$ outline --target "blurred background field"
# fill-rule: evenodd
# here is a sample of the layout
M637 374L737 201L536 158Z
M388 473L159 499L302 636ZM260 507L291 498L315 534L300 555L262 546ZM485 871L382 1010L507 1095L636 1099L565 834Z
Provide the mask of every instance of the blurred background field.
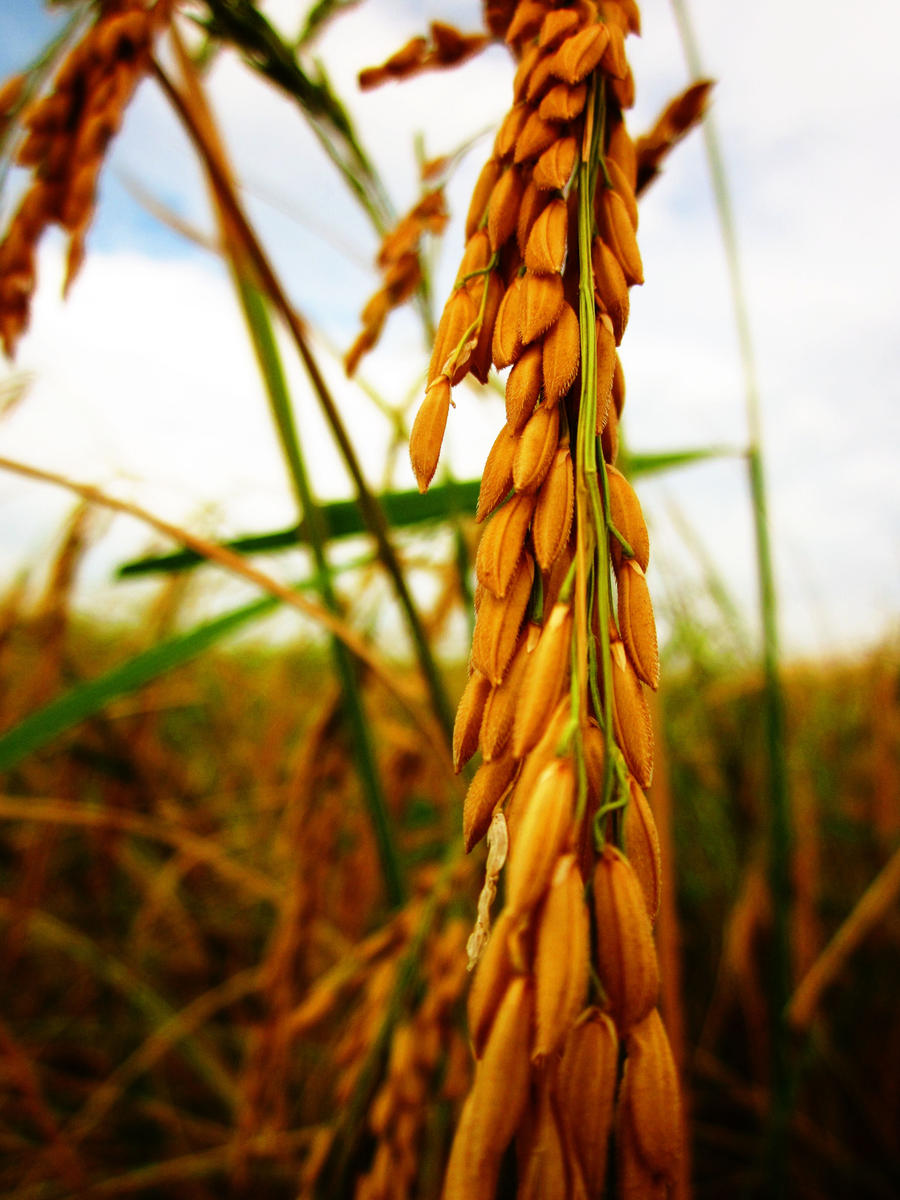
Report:
M263 580L211 565L119 578L125 561L173 551L173 539L63 489L4 470L0 502L0 1092L0 1191L12 1197L358 1196L390 1141L396 1195L434 1198L470 1069L465 1027L465 946L483 873L483 852L464 859L458 839L465 782L449 772L439 695L451 710L464 682L476 530L458 482L475 478L502 414L502 399L463 394L452 418L436 518L421 526L404 444L425 364L421 323L400 313L351 389L339 360L358 330L357 313L379 280L370 263L377 242L295 106L240 63L233 44L214 53L204 83L236 161L237 194L301 313L372 492L387 500L396 571L408 582L420 633L404 618L388 564L355 504L341 511L352 535L298 548L291 535L299 507L338 522L330 502L355 493L271 294L272 326L233 283L234 247L223 237L218 256L172 227L173 216L209 239L221 235L197 158L155 83L141 86L105 174L86 265L66 308L57 303L62 241L43 246L35 321L3 383L2 453L139 506L208 550L239 534L277 532L280 553L240 556ZM890 40L867 14L827 39L819 5L767 6L748 25L743 65L726 52L733 26L698 0L697 24L721 79L717 112L745 239L750 310L759 332L773 537L782 615L790 893L772 893L770 784L738 358L699 135L679 147L641 208L649 271L622 349L630 386L625 430L632 456L725 446L724 454L635 478L652 526L651 587L664 643L652 804L663 840L667 891L658 932L664 1014L685 1084L693 1155L681 1197L770 1196L773 1035L790 1056L788 1195L798 1198L900 1195L900 651L896 625L895 318L881 291L898 243L885 214L892 166L869 174L867 140L851 136L866 109L874 136L887 119ZM298 56L309 71L319 52L402 212L419 189L413 136L420 116L429 154L450 153L504 112L512 69L501 47L463 67L465 87L436 75L360 99L354 77L426 25L419 7L370 3L338 16ZM639 131L685 81L668 6L647 2L636 63ZM442 301L458 257L459 224L486 139L448 177L449 230L422 250L435 303ZM71 10L20 4L3 13L2 74L20 68ZM839 60L856 81L851 96L801 90L807 60L784 64L811 29L817 62ZM372 657L349 667L317 621L290 608L292 594L332 609ZM772 1025L778 911L787 917L790 959L787 1032ZM853 179L876 179L866 223L830 173L838 156ZM430 6L426 16L477 28L479 5ZM285 422L292 411L313 503L305 506ZM265 7L290 42L301 24L292 4ZM769 68L767 94L748 104L753 58ZM7 217L24 182L13 170L3 200ZM253 360L270 335L280 369Z
M341 1119L338 1098L347 1096L347 1036L365 1016L364 982L377 962L397 962L375 848L343 738L335 727L336 693L322 645L306 641L276 647L240 638L116 701L7 772L0 806L2 862L2 1187L7 1195L139 1195L144 1196L295 1195L318 1131ZM651 797L661 828L670 821L673 846L665 867L677 890L676 908L660 931L660 953L680 958L680 996L669 986L667 1017L682 1023L683 1066L692 1115L695 1195L760 1194L768 1073L767 961L772 915L763 854L766 827L757 670L730 647L729 627L682 623L670 649L659 715L661 750ZM900 655L887 644L860 658L791 665L785 671L794 846L791 942L795 984L805 976L897 849L900 754ZM900 916L895 899L829 972L794 1034L798 1056L792 1135L792 1196L891 1196L897 1193L898 1029L894 1018L900 977ZM10 593L4 606L2 652L4 723L172 632L194 585L169 584L140 630L71 618L66 589L79 557L69 542L40 601L26 608ZM433 886L459 822L459 798L402 711L372 682L364 689L405 871L422 896ZM480 872L459 868L439 907L438 926L468 933ZM428 1104L429 1138L444 1147L452 1103L437 1086ZM359 1128L352 1152L363 1166L372 1147ZM416 901L403 919L420 919Z

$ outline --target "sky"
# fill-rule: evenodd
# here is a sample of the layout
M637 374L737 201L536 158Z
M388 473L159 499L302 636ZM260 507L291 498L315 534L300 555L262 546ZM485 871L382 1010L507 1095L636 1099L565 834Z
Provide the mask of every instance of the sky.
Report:
M862 0L851 11L831 0L764 0L738 10L717 0L691 0L690 9L706 74L717 80L712 111L726 165L757 362L782 638L791 655L847 654L897 633L900 608L900 472L897 465L900 370L896 140L898 7L887 0ZM295 519L291 492L232 289L218 260L150 216L128 188L131 179L206 233L213 229L203 181L184 137L154 84L140 88L105 168L85 265L65 304L60 299L62 241L45 238L33 322L13 365L0 364L0 383L28 376L27 397L0 421L2 454L90 482L212 537L283 527ZM696 131L677 148L641 203L639 238L647 283L632 291L631 317L621 351L627 382L625 433L633 451L747 444L744 387L726 268L702 138ZM359 310L376 286L376 238L297 111L227 53L212 67L209 90L252 215L297 308L317 332L316 348L372 483L381 485L388 432L359 387L345 381L337 355L356 337ZM477 29L480 8L469 0L365 1L334 22L317 48L400 212L418 196L414 138L423 132L428 156L446 153L498 124L509 104L513 66L500 45L457 69L359 95L354 81L360 68L379 62L436 18ZM651 531L651 590L660 600L690 593L710 560L753 629L757 620L753 536L745 463L738 453L638 483ZM7 579L51 554L72 499L57 490L0 474L0 568ZM642 37L628 40L638 97L628 127L639 134L689 78L669 0L644 0ZM501 396L459 387L443 451L457 477L476 478L504 416ZM410 314L397 314L360 373L393 403L416 394L425 359L421 331ZM114 565L146 547L149 534L134 522L117 517L83 566L82 603L112 610L139 593L133 584L109 584ZM323 499L349 495L351 489L303 374L285 345L288 376L315 487ZM453 219L434 260L436 294L442 304L456 273L469 192L491 144L488 131L464 158L447 191ZM24 65L54 25L37 0L10 0L0 7L0 77ZM304 6L282 0L265 7L282 29L291 33ZM401 457L391 483L412 488L410 465ZM298 565L288 559L266 564L287 579ZM14 175L0 211L5 221L20 178Z

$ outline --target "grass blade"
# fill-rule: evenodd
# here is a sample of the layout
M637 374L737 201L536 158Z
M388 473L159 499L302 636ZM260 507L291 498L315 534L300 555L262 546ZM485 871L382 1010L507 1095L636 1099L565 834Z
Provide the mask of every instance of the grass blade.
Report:
M77 685L31 714L0 737L0 770L7 770L66 731L95 715L116 700L135 691L165 674L187 663L238 629L273 612L281 602L279 597L266 596L168 639L122 663L97 678ZM296 586L296 591L307 590L317 586L317 576ZM342 571L360 565L359 560L343 565Z
M672 469L691 465L695 463L717 458L744 456L744 451L739 448L724 446L712 446L656 453L620 453L621 469L630 477L654 475Z
M33 713L0 737L0 770L7 770L69 729L100 711L115 700L138 689L162 675L189 661L240 627L274 610L280 602L274 597L265 597L165 641L141 653L97 678L74 687Z
M423 495L414 489L382 493L379 500L388 523L394 528L412 528L474 511L481 480L451 481L433 486ZM732 447L722 446L690 449L669 452L621 454L629 477L645 476L715 458L741 456L745 451ZM277 531L246 535L221 544L239 554L272 553L310 544L310 532L306 520L297 525ZM371 530L355 498L320 504L319 511L325 536L328 541L369 534ZM203 557L189 550L128 561L117 569L117 577L125 578L166 571L177 571L191 568L203 562Z
M423 496L415 489L384 493L379 499L389 524L394 528L412 528L418 525L444 520L452 516L474 511L480 485L480 480L461 482L449 482L431 488ZM268 553L291 549L310 543L310 531L307 521L301 521L297 526L267 533L248 535L223 543L226 548L240 554ZM370 530L355 498L320 504L318 509L326 541L368 534ZM124 578L165 571L183 570L201 564L204 557L189 550L132 560L119 567L116 576Z
M400 684L396 673L372 650L358 633L335 615L301 595L299 591L286 586L223 547L198 537L182 527L163 520L137 505L108 495L94 485L77 482L57 473L0 456L0 468L26 478L54 484L88 501L139 520L234 574L249 581L309 618L339 638L357 658L366 664L388 693L394 697L409 714L428 742L432 744L449 772L450 766L445 746L440 742L430 722L426 721L419 705Z

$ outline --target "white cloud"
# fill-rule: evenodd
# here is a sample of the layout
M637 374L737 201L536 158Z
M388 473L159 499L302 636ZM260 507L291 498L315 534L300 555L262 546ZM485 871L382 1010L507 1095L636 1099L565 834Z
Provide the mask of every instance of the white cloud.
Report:
M713 0L693 0L692 9L706 63L718 80L713 111L729 170L759 368L769 484L785 630L790 646L813 651L876 636L900 609L897 564L900 493L896 468L898 373L895 285L900 257L893 207L898 179L893 157L897 13L796 2L763 1L741 15ZM3 424L5 452L124 489L169 517L182 518L211 502L219 516L209 525L233 531L289 523L294 508L230 284L211 259L151 260L137 246L92 253L65 309L57 303L58 250L43 254L39 305L19 359L40 377L23 409ZM700 135L679 147L642 205L640 233L648 284L635 292L623 353L628 380L627 432L635 449L745 441L743 389L725 269ZM263 235L299 308L344 348L355 334L356 315L377 277L359 261L374 252L375 238L293 106L224 55L212 76L212 96ZM500 47L454 72L389 86L361 98L352 88L358 70L386 57L429 20L446 15L473 29L479 6L398 5L372 0L334 23L318 48L402 210L416 195L413 134L424 128L429 153L445 152L501 115L507 103L512 66ZM664 514L671 495L750 612L754 603L752 539L743 465L731 460L686 470L641 490L670 556L687 557ZM159 96L148 86L140 94L112 163L139 175L191 220L209 225L200 173ZM668 0L644 0L644 37L631 48L639 95L633 127L640 132L687 78ZM476 475L502 419L502 403L461 392L448 426L446 450L459 475ZM396 317L364 369L392 401L409 393L423 365L420 336L412 319ZM301 425L321 495L347 491L342 468L292 353L286 350ZM330 362L327 370L372 480L379 482L387 432ZM24 528L48 529L48 501L22 503L21 484L0 479L0 518L7 561L24 552ZM468 157L450 192L455 215L436 273L439 304L458 263L467 193L490 144L487 138ZM295 221L253 195L280 196L297 213ZM273 10L289 29L297 8L286 0ZM350 251L324 241L324 224ZM413 483L405 461L396 483Z

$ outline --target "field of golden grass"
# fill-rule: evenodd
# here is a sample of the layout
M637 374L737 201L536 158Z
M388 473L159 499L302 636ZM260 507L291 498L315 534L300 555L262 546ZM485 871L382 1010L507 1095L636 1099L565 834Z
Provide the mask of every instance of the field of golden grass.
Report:
M439 770L405 712L371 679L363 688L411 899L392 912L337 706L325 647L316 643L272 650L259 643L215 650L121 699L5 772L0 800L0 917L2 921L0 1127L3 1192L11 1196L122 1195L160 1196L291 1195L320 1170L322 1195L352 1195L385 1141L377 1101L390 1112L413 1196L437 1196L449 1138L470 1071L465 1028L465 940L471 928L483 861L466 862L457 843L462 792ZM790 666L785 673L794 845L791 941L797 1068L791 1131L791 1195L891 1196L895 1190L898 1036L892 1010L900 979L900 929L896 907L897 777L900 766L900 658L889 645L859 661ZM772 903L764 866L767 814L760 802L760 680L751 668L717 661L712 653L700 666L671 674L656 710L660 756L650 797L663 838L665 896L657 940L664 978L663 1008L684 1077L697 1197L760 1184L771 1050L766 971ZM184 593L170 587L142 629L116 631L69 618L62 565L40 601L28 609L6 597L1 657L4 725L176 628ZM415 1031L413 1047L395 1049L402 1030Z

